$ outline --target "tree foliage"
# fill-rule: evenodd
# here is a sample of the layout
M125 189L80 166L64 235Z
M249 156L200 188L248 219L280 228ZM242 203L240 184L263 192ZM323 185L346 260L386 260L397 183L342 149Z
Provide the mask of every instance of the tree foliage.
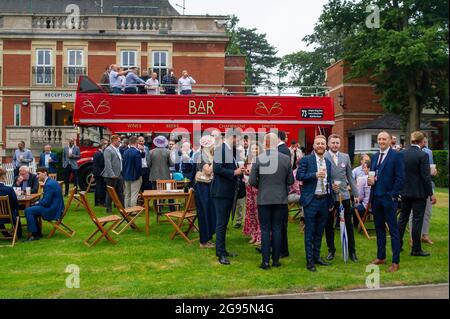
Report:
M227 32L230 39L227 49L227 54L242 54L246 56L246 85L268 85L272 84L271 78L273 75L273 69L278 65L279 61L276 48L268 43L265 33L258 33L256 28L249 29L241 27L238 27L239 19L235 16L231 16L227 28Z

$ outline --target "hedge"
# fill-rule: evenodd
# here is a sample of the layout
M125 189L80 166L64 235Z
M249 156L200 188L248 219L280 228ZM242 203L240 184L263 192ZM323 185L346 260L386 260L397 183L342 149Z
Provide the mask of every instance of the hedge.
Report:
M449 157L448 150L434 150L433 153L433 157L438 173L438 175L432 178L435 183L436 187L443 187L448 188L449 186L449 172L448 168L449 164Z

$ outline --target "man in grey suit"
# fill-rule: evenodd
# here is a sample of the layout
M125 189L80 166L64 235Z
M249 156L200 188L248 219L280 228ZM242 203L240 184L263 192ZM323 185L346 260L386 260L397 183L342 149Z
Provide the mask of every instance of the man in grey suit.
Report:
M150 180L154 189L156 189L156 180L165 180L170 179L170 167L174 165L170 155L171 153L167 148L168 142L167 138L163 136L157 136L153 141L156 148L150 151Z
M63 150L62 165L64 172L65 196L67 196L69 191L69 182L71 173L73 173L74 178L73 180L75 188L78 184L78 166L77 161L81 156L79 147L74 144L74 139L72 138L68 140L68 146L65 146Z
M328 139L328 145L329 149L325 156L331 163L331 176L333 192L333 196L335 203L334 210L329 213L325 229L328 252L327 260L331 260L334 258L336 250L334 242L334 231L335 217L339 218L339 194L341 195L344 208L344 215L348 239L349 256L352 261L356 262L357 260L352 219L352 215L350 197L348 186L351 186L351 191L355 201L355 205L359 204L358 193L356 183L353 178L351 161L348 154L340 152L339 151L341 145L340 140L340 136L336 134L331 134Z
M294 178L290 161L290 156L280 153L277 149L278 139L277 135L273 133L265 134L264 142L266 151L258 157L250 172L249 184L258 188L257 202L258 208L258 214L261 231L261 239L262 261L260 268L265 269L269 269L270 251L272 251L272 267L277 267L281 266L279 259L281 254L282 236L282 228L283 218L288 206L288 199L289 186L294 183Z
M110 139L110 145L105 149L104 153L104 157L105 167L102 173L104 179L107 186L110 186L114 188L123 206L124 204L124 183L122 175L122 160L123 162L122 156L119 150L120 142L120 137L117 135L112 135ZM112 200L107 192L105 203L107 213L112 213Z

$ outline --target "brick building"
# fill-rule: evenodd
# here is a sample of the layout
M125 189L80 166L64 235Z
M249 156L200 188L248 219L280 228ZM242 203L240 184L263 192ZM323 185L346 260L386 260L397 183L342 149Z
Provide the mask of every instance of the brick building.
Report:
M335 124L331 132L339 134L342 138L343 151L351 154L349 155L368 152L372 152L377 149L375 136L380 130L385 129L398 137L398 143L404 144L406 138L405 133L400 128L400 120L394 115L386 115L380 102L380 98L374 93L374 86L368 83L367 79L357 79L347 80L345 78L349 72L349 68L342 59L329 66L326 70L326 85L330 88L329 95L333 98L335 110ZM430 144L433 149L448 149L448 115L440 115L431 110L424 110L422 117L422 128L428 133Z
M124 67L136 66L141 69L155 70L161 78L169 68L173 68L176 76L181 76L181 71L187 69L199 85L193 92L202 92L201 84L212 84L219 87L226 85L242 85L244 80L245 60L239 56L226 56L225 52L228 41L224 26L225 16L182 16L166 1L147 0L105 1L103 7L99 7L97 2L86 0L74 1L32 0L28 1L1 0L0 7L0 158L10 156L18 141L22 140L40 150L46 142L60 147L67 137L77 134L72 125L72 112L78 75L87 75L98 82L106 67L114 63ZM75 16L79 11L79 19Z

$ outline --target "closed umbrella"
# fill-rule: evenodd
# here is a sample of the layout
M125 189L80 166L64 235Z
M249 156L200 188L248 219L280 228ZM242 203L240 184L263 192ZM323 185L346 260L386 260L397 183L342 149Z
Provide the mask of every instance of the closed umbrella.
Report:
M339 207L340 233L341 241L341 245L343 257L345 264L348 260L349 253L348 250L348 239L344 215L344 207L342 203L342 197L340 193L339 195L339 203L340 203Z

